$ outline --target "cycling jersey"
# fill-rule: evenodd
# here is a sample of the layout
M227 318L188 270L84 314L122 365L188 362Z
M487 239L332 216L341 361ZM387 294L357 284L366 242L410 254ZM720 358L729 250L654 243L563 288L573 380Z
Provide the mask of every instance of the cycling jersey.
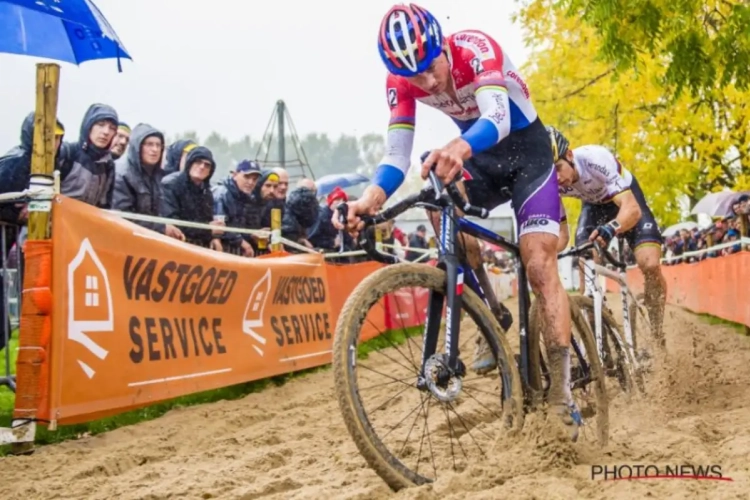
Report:
M387 101L391 111L390 124L387 137L386 154L374 176L373 183L381 187L389 197L401 184L411 164L417 101L439 110L451 117L458 126L464 139L470 144L473 156L494 146L511 133L524 129L537 119L537 114L530 100L529 90L515 67L499 45L490 37L478 30L466 30L447 36L448 48L446 54L450 65L458 103L447 92L432 95L411 84L406 78L391 74L387 76L386 89Z
M569 187L558 186L561 196L574 197L582 200L587 203L596 204L602 204L607 203L619 194L629 190L633 179L632 173L623 168L614 155L606 147L595 145L588 145L573 149L573 165L579 176L578 180Z
M641 217L634 227L622 234L632 250L645 245L661 246L662 238L657 222L647 203L644 195L636 179L633 178L629 188L641 209ZM578 220L575 241L576 246L585 243L595 228L616 218L619 212L619 208L613 201L595 204L591 203L584 203Z
M606 147L595 145L588 145L573 149L573 165L579 176L578 180L569 187L559 186L559 193L563 196L579 198L584 202L577 225L575 244L580 245L586 242L595 228L616 218L620 208L612 200L618 195L628 191L632 192L641 210L641 217L636 225L622 235L628 242L632 250L643 245L661 245L662 238L654 216L636 179L628 170L623 168L614 155Z

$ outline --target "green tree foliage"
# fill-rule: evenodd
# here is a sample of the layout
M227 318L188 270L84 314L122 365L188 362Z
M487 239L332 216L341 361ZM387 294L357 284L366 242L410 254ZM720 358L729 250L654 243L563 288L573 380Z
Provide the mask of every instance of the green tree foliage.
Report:
M555 3L555 8L565 9L569 16L582 20L595 30L601 42L599 55L622 71L634 68L637 62L645 57L657 58L665 66L664 81L680 90L685 86L695 94L714 87L717 82L722 86L733 83L742 91L750 87L750 5L746 0L560 0Z
M614 66L599 56L603 42L592 27L554 7L554 0L528 0L517 17L525 29L532 54L523 71L529 85L535 105L543 122L559 127L568 137L574 147L585 144L602 144L616 153L623 165L636 175L660 224L666 226L683 218L683 200L691 206L707 193L725 188L747 189L750 185L750 92L740 90L733 84L722 86L718 83L695 96L685 93L676 97L663 82L665 68L661 58L644 55L634 68L617 72ZM565 200L569 218L573 223L577 218L580 202Z

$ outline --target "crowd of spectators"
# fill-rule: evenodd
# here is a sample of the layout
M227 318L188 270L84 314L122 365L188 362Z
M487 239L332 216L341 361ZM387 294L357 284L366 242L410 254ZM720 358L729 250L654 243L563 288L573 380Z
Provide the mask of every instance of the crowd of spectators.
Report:
M280 209L282 237L306 248L324 251L353 250L356 243L346 236L343 243L331 223L332 210L339 204L348 200L348 194L338 188L319 201L316 184L312 179L302 178L291 186L288 172L284 168L264 169L254 160L244 159L232 166L230 175L222 179L215 178L216 164L212 150L189 139L179 139L168 145L162 131L152 125L141 123L132 128L122 121L113 107L99 103L89 106L81 122L79 139L75 142L64 142L65 128L58 120L55 132L57 149L55 168L60 174L62 194L97 207L142 215L212 225L213 229L197 229L174 223L132 221L137 224L180 240L216 250L251 257L270 251L268 238L261 233L253 234L234 232L227 228L270 231L273 209ZM33 111L23 120L19 145L0 158L0 193L20 192L27 188L30 180L34 117ZM25 203L0 204L0 221L21 228L27 223L28 214ZM285 250L292 252L301 251L290 244ZM16 238L8 238L9 247Z
M299 252L301 248L325 252L357 250L356 243L346 234L342 238L332 225L331 218L336 205L349 200L348 194L339 188L319 200L316 184L312 179L302 178L291 186L289 173L283 168L265 169L251 158L238 161L226 178L216 178L216 162L210 149L186 137L167 144L163 131L149 124L141 123L131 128L111 105L97 103L91 105L82 117L77 141L65 142L65 126L58 119L55 129L55 170L59 172L61 194L99 208L173 220L173 223L132 220L137 224L182 241L219 251L253 257L270 251L269 233L275 208L280 215L282 237L296 245L285 245L286 252ZM0 194L22 192L29 187L34 130L34 113L30 112L20 126L20 143L0 158ZM28 215L27 204L20 199L0 204L0 230L4 236L0 256L7 267L22 271L23 261L16 250L24 244ZM176 221L209 224L213 229L186 227ZM0 273L0 306L4 303L5 284ZM341 257L336 262L354 262L362 257ZM7 320L3 310L0 320L0 328ZM252 231L239 233L232 228ZM0 350L4 337L0 331Z
M663 252L666 259L665 265L673 265L686 262L695 262L709 258L714 258L739 252L742 248L740 242L742 235L748 235L748 229L750 225L750 198L746 195L739 195L732 205L732 215L717 220L707 228L701 229L697 227L690 229L681 229L677 234L666 236L663 248ZM719 245L733 242L737 243L720 249L682 257L683 255L707 249Z

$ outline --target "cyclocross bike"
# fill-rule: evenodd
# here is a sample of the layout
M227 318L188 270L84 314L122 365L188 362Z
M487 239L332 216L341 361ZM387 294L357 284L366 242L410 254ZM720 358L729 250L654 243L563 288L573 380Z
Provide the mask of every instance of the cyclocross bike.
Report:
M360 232L359 244L372 259L388 265L371 274L355 288L343 306L336 328L333 351L333 369L337 396L345 423L362 456L393 490L432 481L443 466L462 471L470 460L482 460L487 450L515 434L524 424L524 414L545 401L550 379L540 347L540 325L537 303L531 304L528 282L518 246L455 213L458 206L466 215L487 218L489 211L469 204L453 182L444 187L434 173L430 173L430 186L372 217L362 217L366 229ZM458 259L457 242L459 231L506 249L516 258L519 296L519 355L517 359L496 317L491 312L473 272ZM608 441L608 405L604 373L598 357L594 336L578 309L572 306L571 369L571 389L583 419L582 434L592 433L593 439L603 446ZM437 266L399 262L397 257L379 252L372 238L372 228L416 206L441 211ZM420 311L404 311L401 288L428 295L424 327L394 329L379 335L371 333L379 319L372 311L379 304L384 311L397 309L392 317L407 317ZM460 333L482 335L497 362L497 372L471 378L461 357ZM560 256L577 255L595 246L589 242ZM378 404L367 405L363 395L374 391ZM475 322L476 329L463 326L461 310L465 319ZM346 218L347 205L339 206L339 217ZM412 433L419 441L418 445L406 444ZM376 366L367 365L377 353L381 356ZM450 456L435 459L435 451ZM374 382L375 376L382 376L386 381ZM422 334L421 348L416 339ZM437 423L442 415L446 422ZM441 329L443 309L445 321Z
M644 368L639 361L649 357L645 349L638 350L636 332L636 316L640 313L643 319L648 322L641 306L628 287L626 274L627 264L612 257L609 251L601 253L616 270L612 270L594 261L588 252L574 259L573 266L578 269L580 258L583 272L584 296L578 296L574 298L593 330L597 344L598 353L608 376L617 377L623 390L628 393L635 387L644 393ZM600 275L612 280L619 285L623 314L622 328L619 326L606 302L605 291L601 284ZM623 255L623 241L618 239L619 255Z

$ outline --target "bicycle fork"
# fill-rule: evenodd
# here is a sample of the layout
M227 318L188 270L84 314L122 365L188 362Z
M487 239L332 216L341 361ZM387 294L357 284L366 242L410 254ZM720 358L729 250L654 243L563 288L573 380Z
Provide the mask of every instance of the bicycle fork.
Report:
M418 384L419 389L429 389L440 401L450 401L456 397L461 388L461 378L466 374L466 368L459 358L458 342L461 317L464 270L460 264L455 246L457 231L453 218L452 207L447 207L442 210L440 229L441 258L437 267L446 271L446 293L430 291L423 342L422 364ZM444 301L445 303L445 353L437 354L437 346Z
M604 353L602 326L603 295L597 281L597 275L592 261L588 259L583 259L583 267L585 290L585 295L592 297L594 308L594 331L598 354L600 360L605 360Z

